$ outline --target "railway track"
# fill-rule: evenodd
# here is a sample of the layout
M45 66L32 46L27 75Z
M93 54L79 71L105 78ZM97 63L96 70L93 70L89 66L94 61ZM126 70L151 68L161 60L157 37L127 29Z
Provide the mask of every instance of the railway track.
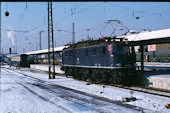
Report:
M166 97L170 98L170 94L167 90L167 92L156 89L154 89L154 90L142 87L130 87L119 85L110 85L118 88L126 89L127 90L140 92L154 95ZM16 69L7 68L15 72L23 75L37 80L41 81L41 82L50 84L54 85L54 84L40 79L35 77L33 77L29 75L19 72L15 71ZM66 87L58 85L56 86L64 87L64 88ZM164 94L161 93L164 92ZM94 83L96 82L91 82ZM104 83L103 85L105 85Z
M126 89L133 91L135 91L149 94L161 96L170 98L170 93L164 92L165 93L167 94L160 94L162 93L158 90L153 90L149 89L148 91L148 88L134 87L129 87L118 85L112 85L115 87ZM152 93L154 92L158 92L158 91L161 93Z

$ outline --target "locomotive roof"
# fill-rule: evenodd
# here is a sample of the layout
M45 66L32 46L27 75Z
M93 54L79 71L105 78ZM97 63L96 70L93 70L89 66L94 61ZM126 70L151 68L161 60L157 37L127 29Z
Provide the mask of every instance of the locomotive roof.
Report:
M102 45L116 43L122 42L126 40L127 39L121 38L117 38L103 37L105 38L101 39L100 38L96 40L88 40L79 42L75 44L71 44L68 48L64 48L66 49L79 48L89 47Z

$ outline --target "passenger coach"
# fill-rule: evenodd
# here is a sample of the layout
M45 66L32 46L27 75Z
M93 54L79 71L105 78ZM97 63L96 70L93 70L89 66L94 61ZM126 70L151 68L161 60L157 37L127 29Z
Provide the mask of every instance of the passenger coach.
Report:
M10 60L11 58L11 64L12 66L21 67L30 67L29 58L29 56L25 54L19 54L11 56Z

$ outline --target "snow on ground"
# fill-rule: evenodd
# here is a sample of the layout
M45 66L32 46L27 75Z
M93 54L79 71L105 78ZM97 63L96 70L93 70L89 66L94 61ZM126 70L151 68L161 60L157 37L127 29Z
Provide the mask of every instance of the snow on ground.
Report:
M1 91L4 91L2 92L1 93L1 103L0 108L1 106L0 113L49 113L50 110L50 113L65 113L65 112L61 107L57 107L52 104L48 102L43 101L42 99L38 99L36 96L32 96L29 91L23 88L22 87L21 85L17 84L16 83L15 79L11 79L8 77L15 77L13 76L3 76L1 79ZM4 74L8 74L8 73L4 71L0 72ZM38 89L32 89L36 91ZM39 90L38 92L40 92ZM4 85L5 84L7 85ZM62 104L62 101L61 102Z
M30 76L32 76L55 84L68 87L74 89L79 90L85 92L103 97L110 98L108 99L115 100L122 100L123 97L130 97L131 95L129 90L125 90L125 89L118 88L111 86L105 86L105 88L103 88L103 85L97 84L93 84L87 85L86 86L87 82L76 80L72 78L68 78L63 76L56 76L56 78L54 79L48 79L48 74L44 73L42 72L44 71L37 71L33 72L21 70L16 70L19 72L21 72ZM170 98L164 97L148 94L143 93L134 91L133 96L137 98L137 100L132 102L127 102L125 103L141 107L152 110L159 113L170 113L170 109L165 108L165 104L169 104L170 102ZM100 92L104 92L105 93L100 93Z
M96 113L100 112L113 113L121 112L122 113L136 113L140 112L138 111L124 107L104 101L96 99L92 97L76 93L76 92L66 90L51 86L30 78L17 73L7 69L2 69L1 78L1 100L0 113L66 113Z

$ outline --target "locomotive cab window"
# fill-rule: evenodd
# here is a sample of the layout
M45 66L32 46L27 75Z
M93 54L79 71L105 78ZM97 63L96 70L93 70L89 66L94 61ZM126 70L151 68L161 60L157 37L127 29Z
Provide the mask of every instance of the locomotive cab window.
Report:
M102 53L105 54L106 54L106 47L103 47L102 49Z

